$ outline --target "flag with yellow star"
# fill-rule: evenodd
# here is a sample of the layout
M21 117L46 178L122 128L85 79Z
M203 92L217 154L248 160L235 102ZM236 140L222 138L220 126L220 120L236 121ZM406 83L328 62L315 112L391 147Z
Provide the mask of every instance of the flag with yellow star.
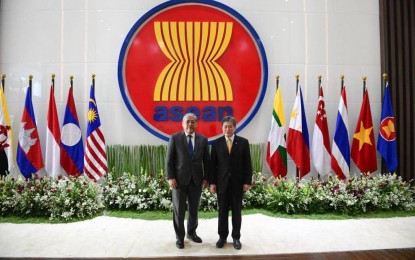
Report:
M91 85L90 94L88 115L87 130L86 144L85 148L84 163L84 172L91 180L95 181L106 175L108 168L107 163L107 159L105 143L105 138L101 130L101 124L96 101L94 89L95 89L94 85Z
M293 109L291 115L288 132L287 141L287 152L291 157L299 170L299 177L302 178L310 172L310 162L309 137L307 124L301 87L299 85Z
M351 156L356 165L360 170L364 174L369 174L377 170L376 147L374 137L373 126L370 105L369 96L366 88L364 95L360 113L359 116L353 138L351 149Z

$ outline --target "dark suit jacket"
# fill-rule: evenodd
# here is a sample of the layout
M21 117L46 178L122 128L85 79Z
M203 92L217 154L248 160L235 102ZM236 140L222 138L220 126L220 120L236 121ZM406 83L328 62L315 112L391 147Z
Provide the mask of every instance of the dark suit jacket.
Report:
M229 155L225 137L223 136L215 140L212 145L211 154L211 166L209 182L217 185L217 192L220 194L224 194L230 181L235 193L243 193L243 185L247 184L251 185L252 179L252 168L249 143L248 140L242 137L235 135L233 141L231 153Z
M200 134L196 133L194 143L194 153L192 157L188 150L188 144L186 135L184 131L182 131L172 135L167 148L166 171L167 180L175 178L178 185L188 185L193 177L193 182L197 185L201 185L204 180L208 180L208 170L210 157L209 152L208 142L206 137Z

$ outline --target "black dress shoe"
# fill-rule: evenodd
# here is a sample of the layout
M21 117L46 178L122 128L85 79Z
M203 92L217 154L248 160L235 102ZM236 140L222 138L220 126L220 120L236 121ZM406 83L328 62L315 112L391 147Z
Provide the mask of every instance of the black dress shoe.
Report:
M196 234L187 234L187 238L191 240L196 243L202 243L202 239L195 233Z
M183 249L184 247L184 241L179 239L177 239L176 242L176 247L179 249Z
M217 242L216 244L216 248L223 248L223 247L227 241L226 240L226 239L220 238Z
M242 246L240 240L238 239L234 239L233 241L233 245L236 250L240 250Z

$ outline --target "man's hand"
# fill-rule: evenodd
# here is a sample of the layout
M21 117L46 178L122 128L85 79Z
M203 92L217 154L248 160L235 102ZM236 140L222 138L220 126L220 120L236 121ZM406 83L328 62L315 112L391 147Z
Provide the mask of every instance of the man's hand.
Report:
M215 184L211 184L210 186L210 190L212 193L216 193L217 191L217 186Z
M243 187L243 191L245 192L249 190L251 186L252 185L244 184Z
M205 189L209 187L209 182L207 180L203 180L203 189Z
M177 185L177 183L175 179L170 179L168 180L169 184L169 187L172 189L176 189Z

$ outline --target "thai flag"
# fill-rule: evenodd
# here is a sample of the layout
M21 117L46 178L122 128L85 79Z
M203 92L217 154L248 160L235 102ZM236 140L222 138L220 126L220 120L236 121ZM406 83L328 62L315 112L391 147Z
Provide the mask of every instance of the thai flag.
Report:
M341 95L339 104L337 117L332 149L331 164L332 168L339 178L344 179L349 178L350 164L350 149L349 138L348 119L348 115L346 93L346 89L344 85Z
M100 128L101 125L97 106L94 93L95 86L91 85L89 103L87 132L85 153L84 160L84 173L91 179L96 181L106 174L108 169L107 164L107 159L105 145L105 139L103 134Z
M61 131L61 153L60 158L61 166L69 176L77 177L80 176L83 171L84 165L83 156L84 158L84 150L81 130L79 124L77 113L73 96L73 87L71 86L69 90L66 109L65 111L63 125Z
M17 151L17 163L19 168L21 172L25 178L30 178L34 174L44 167L39 136L38 134L34 112L32 102L32 88L30 85L27 90L25 104L21 121L19 132L19 139Z

